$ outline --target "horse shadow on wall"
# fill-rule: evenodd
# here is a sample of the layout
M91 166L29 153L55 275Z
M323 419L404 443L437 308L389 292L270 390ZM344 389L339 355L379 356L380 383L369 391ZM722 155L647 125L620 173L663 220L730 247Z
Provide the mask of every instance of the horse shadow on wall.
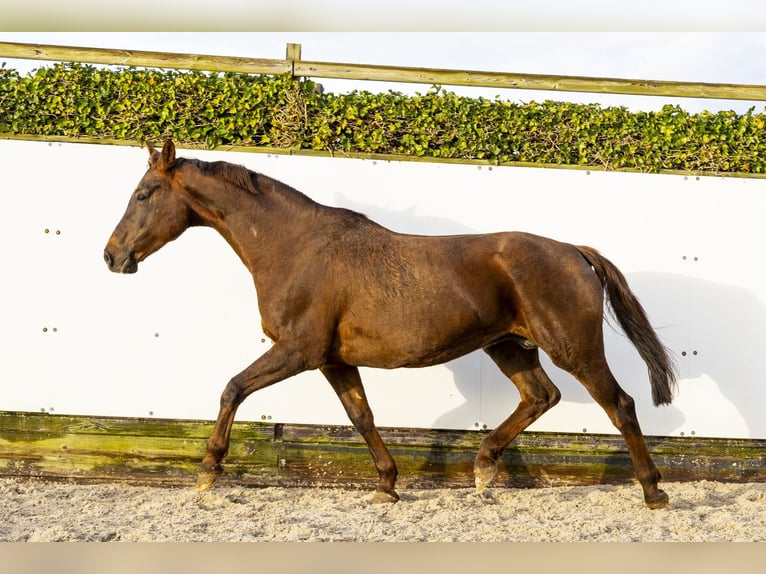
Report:
M756 293L743 287L716 283L684 275L668 273L638 272L626 274L629 284L644 305L661 339L674 356L678 365L679 378L675 404L657 408L651 404L650 389L646 367L619 328L605 325L607 359L622 387L636 400L639 420L646 435L669 436L683 432L704 436L706 431L695 432L694 425L676 404L683 398L684 405L709 409L706 416L714 418L721 413L721 403L710 403L710 390L716 388L739 418L733 433L724 432L725 436L766 438L766 420L762 416L762 405L766 403L766 385L760 384L762 366L759 359L766 354L766 338L762 334L762 325L766 324L766 309ZM455 421L477 421L468 428L492 429L515 409L519 398L516 389L484 354L479 351L446 364L452 373L455 389L467 400L455 409L440 416L430 426L434 429L456 429ZM357 203L345 197L337 196L338 204L365 213L372 219L400 232L430 234L463 234L477 231L455 221L418 215L413 208L397 212ZM553 366L544 354L540 355L544 367L562 392L562 402L596 404L584 388L574 378ZM494 411L503 410L503 416L482 421L483 407L466 398L476 395L476 387L487 377L502 378L507 384L503 393L490 399ZM481 381L477 381L476 354L480 356ZM436 461L437 473L441 455L435 450L429 460ZM665 320L662 310L675 307L669 314L671 321ZM695 395L703 385L708 388L695 402ZM594 245L600 249L608 253L608 246ZM707 400L706 407L694 403ZM609 316L607 322L615 324Z
M667 293L685 293L684 299L677 302L685 306L686 325L675 327L678 335L665 342L671 345L679 366L679 380L675 401L711 419L727 416L726 410L734 412L742 421L734 421L724 436L735 436L739 438L766 438L766 421L762 414L766 398L766 385L761 384L763 368L762 357L766 356L766 339L763 335L763 326L766 320L766 307L755 291L741 286L724 284L688 276L663 273L644 272L628 274L628 279L647 309L660 308ZM661 434L669 434L676 428L672 419L663 422L663 408L657 408L653 417ZM636 385L646 384L646 373L635 371ZM625 359L618 351L613 360L617 362ZM719 402L721 398L728 401L730 409ZM710 392L717 390L721 395L717 399ZM693 426L687 426L687 434L694 431ZM662 337L663 325L656 329Z
M627 273L627 279L652 318L664 294L687 292L688 299L678 303L688 305L683 324L665 325L652 321L661 339L677 361L679 378L673 404L656 408L651 404L650 387L646 367L631 344L618 328L605 325L607 359L619 383L637 402L639 420L646 435L669 436L683 432L687 435L705 436L705 431L695 431L695 421L689 421L677 404L697 410L696 423L702 410L711 419L733 415L741 421L734 421L722 436L741 438L766 438L766 420L763 416L763 406L766 402L766 386L763 382L762 357L766 356L766 339L763 335L763 327L766 323L766 308L753 292L745 288L711 282L686 276L662 273ZM585 389L570 375L559 370L542 354L543 367L562 392L562 402L595 403ZM518 402L518 394L513 386L486 356L482 356L482 369L493 369L492 375L507 381L508 395L493 397L492 403L502 403L504 414L499 420L483 421L491 428L512 412ZM470 388L476 385L472 370L462 368L459 361L451 364L456 386L465 396ZM450 420L450 413L436 421L433 428L441 428L440 422ZM728 408L720 402L721 397L729 403ZM618 332L617 336L609 335L612 328Z

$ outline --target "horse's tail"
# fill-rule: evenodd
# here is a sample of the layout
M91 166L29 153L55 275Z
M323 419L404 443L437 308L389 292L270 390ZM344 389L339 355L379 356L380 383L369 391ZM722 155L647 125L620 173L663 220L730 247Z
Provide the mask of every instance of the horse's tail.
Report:
M654 405L670 404L672 397L672 388L676 381L676 371L674 362L665 346L661 343L652 327L642 306L629 287L626 279L620 270L610 261L593 248L582 246L576 247L593 268L605 289L613 315L648 367Z

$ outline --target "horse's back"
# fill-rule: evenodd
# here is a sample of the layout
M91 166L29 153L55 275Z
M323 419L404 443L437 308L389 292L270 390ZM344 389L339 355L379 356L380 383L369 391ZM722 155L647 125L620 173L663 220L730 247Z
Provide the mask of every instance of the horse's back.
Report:
M538 312L536 308L557 307L571 301L582 278L571 279L571 275L592 275L585 260L573 246L543 237L521 232L498 233L440 237L391 234L376 247L360 248L359 254L369 250L380 255L377 259L357 260L339 275L340 306L337 321L335 352L344 362L382 367L417 366L440 363L484 346L508 334L533 335L527 317Z

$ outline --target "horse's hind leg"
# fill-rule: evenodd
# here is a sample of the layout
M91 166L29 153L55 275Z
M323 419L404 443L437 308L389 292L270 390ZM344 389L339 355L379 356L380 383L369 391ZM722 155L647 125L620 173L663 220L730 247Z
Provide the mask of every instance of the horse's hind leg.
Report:
M667 506L669 499L666 493L657 486L661 476L652 459L649 452L636 415L634 400L618 384L607 364L605 358L601 358L596 361L596 366L592 366L583 373L574 373L577 379L581 382L596 401L605 411L613 424L621 433L625 441L634 466L637 478L642 487L646 505L650 508L655 509Z
M397 502L399 497L395 490L395 484L397 476L397 467L374 424L373 414L370 408L364 391L358 369L354 367L345 365L326 365L320 369L331 385L341 401L352 423L367 443L379 474L379 484L371 501L372 503Z
M474 473L477 490L481 490L488 485L497 473L497 460L510 442L522 431L560 400L560 392L543 370L539 361L538 349L526 349L511 341L504 341L490 346L484 349L505 375L509 377L519 391L521 399L520 403L511 415L482 440L474 465Z

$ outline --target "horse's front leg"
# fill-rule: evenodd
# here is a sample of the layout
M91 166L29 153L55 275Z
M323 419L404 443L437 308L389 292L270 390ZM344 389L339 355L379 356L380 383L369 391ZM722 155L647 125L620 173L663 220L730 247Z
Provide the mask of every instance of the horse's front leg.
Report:
M372 503L397 502L399 497L395 490L395 484L397 476L397 467L387 448L383 442L374 424L373 414L369 406L357 367L345 365L325 365L319 369L328 380L341 401L351 421L367 443L379 474L379 484L374 495L371 500Z
M196 488L199 492L211 487L223 471L222 462L229 448L231 429L238 406L252 393L296 374L306 369L306 363L301 353L295 351L293 347L277 343L242 372L230 380L221 396L219 413L212 433L207 444L207 449L199 470Z

